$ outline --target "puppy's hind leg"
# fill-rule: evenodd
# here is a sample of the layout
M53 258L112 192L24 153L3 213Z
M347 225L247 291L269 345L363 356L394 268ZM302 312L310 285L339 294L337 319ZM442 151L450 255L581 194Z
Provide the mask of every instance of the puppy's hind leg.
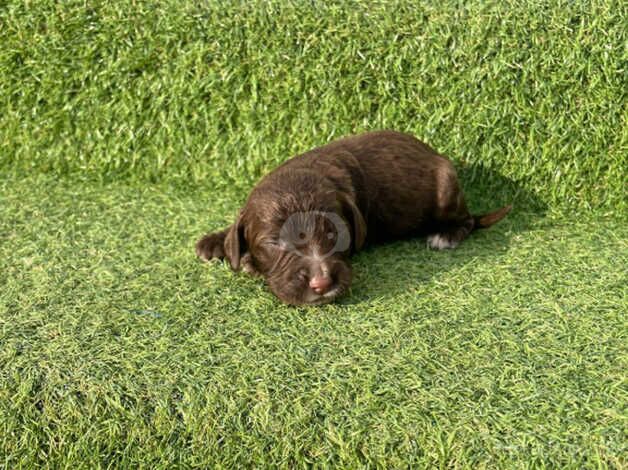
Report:
M428 236L427 241L429 248L440 250L445 249L452 249L458 246L469 234L473 229L473 218L466 219L468 220L463 221L456 225L444 226L439 231Z
M454 248L472 232L478 229L487 228L498 222L506 216L513 207L509 205L486 214L473 216L469 215L468 218L462 220L449 227L442 229L438 232L428 236L428 245L434 249L439 249Z
M474 220L468 210L458 182L457 175L453 167L449 162L439 169L438 176L436 200L436 207L434 213L434 232L428 236L427 241L429 247L438 250L454 248L471 233L474 227Z
M435 232L428 236L428 246L434 249L443 249L454 248L472 232L478 229L489 227L503 219L510 211L512 206L508 205L492 212L481 215L471 215L468 210L453 167L449 167L442 173L437 199L437 207L434 215L435 227Z

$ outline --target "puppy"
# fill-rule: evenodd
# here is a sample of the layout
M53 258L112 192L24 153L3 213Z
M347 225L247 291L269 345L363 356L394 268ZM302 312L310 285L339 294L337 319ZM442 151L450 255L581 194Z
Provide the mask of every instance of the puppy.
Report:
M251 274L263 276L272 292L287 304L321 304L331 302L347 291L353 274L347 258L367 244L413 236L427 235L427 243L431 248L441 250L455 247L475 229L488 227L502 219L512 208L507 206L485 215L474 216L469 213L452 162L412 136L394 131L377 131L341 139L288 160L261 180L253 190L233 225L221 231L207 234L196 243L196 254L204 260L227 258L233 271L242 269Z

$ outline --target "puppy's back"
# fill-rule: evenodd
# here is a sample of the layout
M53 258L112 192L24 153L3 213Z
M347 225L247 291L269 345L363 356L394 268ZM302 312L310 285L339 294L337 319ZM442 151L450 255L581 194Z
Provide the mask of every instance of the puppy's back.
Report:
M455 197L460 190L454 167L448 159L440 155L429 146L410 135L393 131L378 131L344 138L320 149L331 152L342 150L350 152L358 161L364 177L364 187L360 189L361 199L366 201L370 229L372 234L379 234L378 238L387 238L407 235L415 232L418 227L426 226L433 216L434 209L439 206L439 200Z
M370 132L343 138L301 154L287 161L262 181L262 188L271 182L274 186L277 179L287 181L303 170L311 170L322 179L329 179L337 168L342 168L343 177L331 178L340 189L355 195L356 202L363 214L368 225L369 241L379 241L419 233L430 226L436 210L443 200L456 200L460 191L455 170L450 161L410 134L386 130ZM293 187L301 194L297 196L307 199L308 192L301 181Z

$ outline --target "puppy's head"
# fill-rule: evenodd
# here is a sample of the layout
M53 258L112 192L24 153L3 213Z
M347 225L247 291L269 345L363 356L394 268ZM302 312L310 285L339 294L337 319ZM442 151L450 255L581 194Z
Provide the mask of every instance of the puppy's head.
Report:
M284 302L295 305L308 304L312 305L330 303L348 290L353 275L348 259L351 250L356 251L362 247L366 233L366 226L362 215L349 195L335 191L330 191L325 194L314 197L307 203L286 198L247 207L229 233L225 243L226 252L233 269L238 269L241 254L247 250L255 269L263 275L271 291Z

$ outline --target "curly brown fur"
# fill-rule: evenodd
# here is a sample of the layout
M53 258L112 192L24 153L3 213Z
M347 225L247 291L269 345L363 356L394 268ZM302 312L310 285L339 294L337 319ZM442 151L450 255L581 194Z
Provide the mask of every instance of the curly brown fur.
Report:
M475 229L489 226L501 220L510 210L508 206L486 215L473 216L468 212L454 167L449 160L412 136L394 131L379 131L343 138L290 159L262 179L253 190L233 225L222 231L205 235L196 243L196 253L201 259L226 258L233 270L241 269L264 277L271 290L284 302L292 304L317 304L330 302L346 292L351 282L350 255L362 248L365 243L375 243L412 236L428 236L428 245L435 249L454 248Z

